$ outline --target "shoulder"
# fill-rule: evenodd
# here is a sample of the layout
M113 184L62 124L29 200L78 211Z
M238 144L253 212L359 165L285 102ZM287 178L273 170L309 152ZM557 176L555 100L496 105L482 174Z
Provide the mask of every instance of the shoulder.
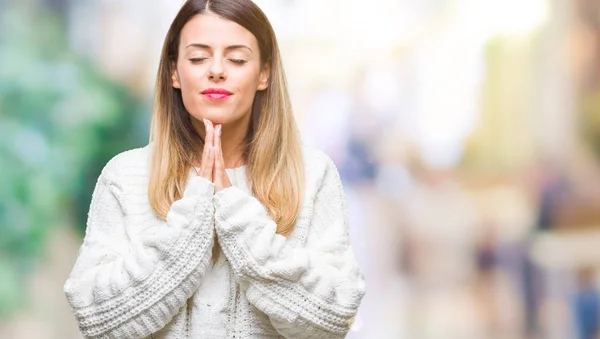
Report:
M305 169L308 172L323 174L329 170L337 170L335 165L330 157L326 153L321 150L308 146L303 145L302 148L303 154L303 158Z
M331 182L332 181L341 184L341 182L338 170L332 159L324 152L309 146L303 146L303 156L307 185L314 187L320 187L327 181Z
M331 162L331 158L323 151L307 145L302 145L302 149L304 160L306 165L325 165Z
M150 156L150 151L151 145L145 145L147 146L124 151L114 156L105 166L102 171L100 178L114 183L132 177L146 177L148 171Z

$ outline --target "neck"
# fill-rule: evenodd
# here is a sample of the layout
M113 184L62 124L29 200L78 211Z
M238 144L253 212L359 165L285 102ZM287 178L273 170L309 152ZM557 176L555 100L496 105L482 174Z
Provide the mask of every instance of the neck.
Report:
M225 124L222 124L222 129L221 144L223 155L225 168L233 168L245 165L245 160L243 154L250 121L250 113L243 118L237 121ZM203 138L205 137L205 130L203 122L193 119L193 125Z

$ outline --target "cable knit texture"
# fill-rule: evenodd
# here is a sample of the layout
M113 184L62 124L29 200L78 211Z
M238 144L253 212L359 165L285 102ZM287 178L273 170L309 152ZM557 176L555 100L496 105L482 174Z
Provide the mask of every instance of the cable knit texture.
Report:
M244 168L228 169L227 173L234 186L214 194L214 184L190 172L183 198L173 203L165 221L158 219L149 205L147 193L150 146L122 153L111 160L103 170L98 180L90 208L85 238L74 267L64 287L66 295L83 335L89 338L189 338L205 337L200 333L214 333L206 337L214 338L217 332L203 331L197 327L225 328L219 338L343 338L349 330L365 290L365 282L356 261L350 242L346 205L340 178L333 162L322 152L305 148L306 189L302 208L294 233L287 238L276 234L276 225L260 202L250 194ZM215 237L220 245L222 259L212 266L211 259ZM211 314L210 304L200 304L208 298L222 307ZM226 317L216 316L225 313Z

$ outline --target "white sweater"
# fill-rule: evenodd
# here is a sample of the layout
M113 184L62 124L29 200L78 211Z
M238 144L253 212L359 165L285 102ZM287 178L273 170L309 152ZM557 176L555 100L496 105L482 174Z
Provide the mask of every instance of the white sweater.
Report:
M214 194L214 184L196 175L191 167L183 198L173 203L165 221L156 217L149 204L147 194L149 157L151 146L120 153L106 165L97 182L89 212L86 235L73 269L63 288L83 335L94 338L287 338L344 338L351 325L365 291L365 282L358 266L350 243L346 204L339 175L332 161L322 152L304 148L306 183L304 202L293 234L287 238L276 234L276 225L260 202L250 194L245 175L245 168L228 169L227 173L234 186ZM215 238L222 249L217 263L210 262Z

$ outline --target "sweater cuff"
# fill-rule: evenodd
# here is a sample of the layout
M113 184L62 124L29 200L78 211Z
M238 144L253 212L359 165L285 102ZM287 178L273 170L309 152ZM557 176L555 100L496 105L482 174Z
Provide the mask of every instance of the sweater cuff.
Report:
M250 196L246 192L235 186L231 186L216 193L213 198L215 210L218 211L217 215L222 219L226 218L230 214L230 210L234 208L247 208L246 204L247 200ZM229 232L234 231L241 226L234 223L220 223L217 225L222 231Z
M205 197L211 197L214 193L214 184L208 180L200 176L196 176L189 178L187 185L184 192L184 197L199 195Z

